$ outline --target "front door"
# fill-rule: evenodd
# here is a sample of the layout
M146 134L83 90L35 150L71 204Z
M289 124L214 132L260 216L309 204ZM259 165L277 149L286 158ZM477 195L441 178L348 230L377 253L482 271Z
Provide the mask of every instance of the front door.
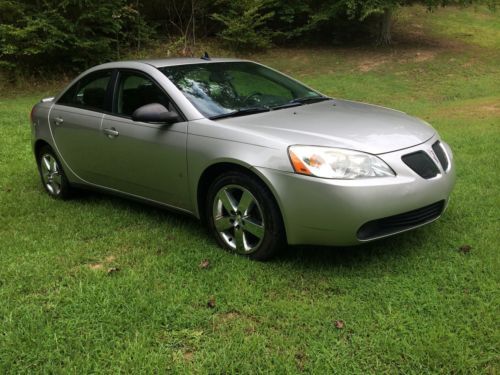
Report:
M188 208L187 169L186 156L187 122L182 121L172 124L153 124L132 121L131 116L135 109L147 104L160 103L169 109L173 109L172 103L164 91L150 78L142 73L133 71L121 71L118 75L115 92L112 114L105 114L103 119L101 133L101 143L106 151L100 163L100 184L117 190L180 208Z

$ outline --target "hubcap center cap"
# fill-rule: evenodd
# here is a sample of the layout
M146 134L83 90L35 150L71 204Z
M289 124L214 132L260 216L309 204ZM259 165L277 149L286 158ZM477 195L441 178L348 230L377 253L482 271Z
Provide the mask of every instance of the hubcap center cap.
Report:
M49 172L48 179L49 183L50 181L51 183L58 174L57 172Z
M236 214L234 217L234 226L235 228L239 228L242 223L242 216L240 214Z

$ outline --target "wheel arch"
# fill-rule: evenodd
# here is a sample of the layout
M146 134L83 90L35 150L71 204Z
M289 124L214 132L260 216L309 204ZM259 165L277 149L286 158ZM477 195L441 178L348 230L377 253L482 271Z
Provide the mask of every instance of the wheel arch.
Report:
M224 173L231 171L238 171L254 178L261 182L277 205L282 222L284 226L285 234L286 236L286 227L284 223L283 212L280 200L278 199L275 191L268 180L254 168L250 166L243 165L232 162L223 161L225 162L218 162L207 167L202 173L198 181L196 197L196 206L197 214L203 223L206 223L206 214L204 208L205 201L210 186L217 177Z
M36 140L33 147L33 151L36 159L38 160L39 154L42 147L47 146L52 150L54 151L53 147L50 144L50 143L43 139L39 139L37 140Z
M59 154L57 148L45 139L39 137L33 144L33 152L38 165L40 150L44 147L48 147L52 151L59 162L66 176L70 182L74 181L75 176L69 166L67 166L63 158Z

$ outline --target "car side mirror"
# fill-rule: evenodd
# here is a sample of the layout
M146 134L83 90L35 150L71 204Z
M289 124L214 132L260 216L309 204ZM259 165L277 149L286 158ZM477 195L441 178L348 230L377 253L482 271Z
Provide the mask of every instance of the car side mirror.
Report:
M157 103L152 103L140 107L135 110L132 115L132 120L135 121L151 123L158 123L171 124L179 121L180 117L175 111L169 111L166 107L161 104Z

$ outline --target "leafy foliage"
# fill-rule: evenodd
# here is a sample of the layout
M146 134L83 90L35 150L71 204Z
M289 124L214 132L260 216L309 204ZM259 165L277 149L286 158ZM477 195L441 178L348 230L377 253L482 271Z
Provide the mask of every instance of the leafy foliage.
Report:
M40 2L0 0L0 58L4 66L11 67L18 65L33 69L45 65L65 67L78 69L85 65L99 62L119 55L120 47L124 45L130 45L147 36L150 32L136 8L122 0L111 0L103 2L96 0L47 0ZM142 36L138 30L142 31Z
M219 34L229 47L235 49L247 48L256 49L266 48L270 46L273 33L267 26L267 21L272 20L276 12L268 10L270 5L268 1L262 0L245 0L237 2L227 2L227 10L224 14L220 13L213 13L212 18L222 23L224 27Z
M35 73L40 72L48 67L78 70L85 66L112 59L119 59L132 48L138 49L153 36L160 38L168 37L169 41L178 41L182 54L189 55L192 51L190 45L195 43L197 34L203 37L218 36L227 47L236 50L256 50L268 48L274 44L308 43L320 41L329 44L377 34L380 43L390 43L392 12L398 7L419 3L426 5L429 9L452 4L463 6L482 3L494 7L495 0L328 0L243 0L239 1L225 0L107 0L0 0L0 68L23 68Z
M223 6L222 10L212 15L213 19L218 21L221 27L218 34L227 45L235 49L256 49L267 48L274 42L281 43L300 40L305 41L312 41L325 40L331 42L347 40L351 40L358 35L365 36L375 33L380 43L389 44L392 19L392 13L396 8L417 3L423 4L430 10L438 6L455 5L465 6L482 3L494 6L495 0L344 0L317 1L313 0L247 0L235 2L227 0L221 0L216 3Z

